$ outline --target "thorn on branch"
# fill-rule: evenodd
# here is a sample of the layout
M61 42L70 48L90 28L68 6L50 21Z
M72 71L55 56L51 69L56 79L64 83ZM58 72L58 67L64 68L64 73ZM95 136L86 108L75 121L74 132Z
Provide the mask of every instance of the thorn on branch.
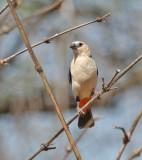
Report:
M98 17L96 19L97 22L105 22L102 18Z
M45 144L41 144L41 150L46 151L53 149L56 149L56 147L49 147Z
M48 43L47 44L52 42L48 39L50 38L45 37L44 43Z
M130 141L129 138L129 137L124 128L122 127L113 126L114 129L120 129L122 131L123 135L122 140L123 138L123 143L126 144Z

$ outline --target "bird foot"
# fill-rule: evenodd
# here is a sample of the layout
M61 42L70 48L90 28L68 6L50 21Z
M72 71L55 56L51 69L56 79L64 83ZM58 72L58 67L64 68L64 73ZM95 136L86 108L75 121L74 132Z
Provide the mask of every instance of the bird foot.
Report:
M82 116L80 117L84 117L85 113L78 107L76 108L77 112L78 115L80 116L78 117Z
M98 100L101 100L101 94L98 92L96 92L95 95L96 95Z

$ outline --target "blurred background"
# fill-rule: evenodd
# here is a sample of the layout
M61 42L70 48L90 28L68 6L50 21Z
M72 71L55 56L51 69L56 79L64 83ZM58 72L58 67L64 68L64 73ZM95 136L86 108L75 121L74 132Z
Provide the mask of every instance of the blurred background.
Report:
M110 17L106 18L106 23L95 23L84 27L54 39L50 44L43 44L33 49L43 69L62 112L67 122L76 112L76 103L73 97L71 87L68 82L68 71L73 55L72 51L69 47L72 41L79 40L83 41L90 46L91 52L96 61L99 72L98 83L96 91L101 90L101 77L104 77L107 84L118 67L121 71L142 53L142 0L94 0L66 0L62 1L44 0L17 0L18 4L16 11L23 23L24 29L28 37L31 44L34 44L45 39L45 37L49 37L55 34L75 26L92 20L99 16L111 13ZM61 128L61 124L57 116L49 96L38 74L34 69L34 65L28 52L26 52L10 61L8 66L4 67L0 67L0 156L2 160L12 159L16 160L23 159L28 159L33 153L39 149L41 143L46 142ZM112 129L113 125L124 127L128 131L132 123L142 108L142 62L140 61L115 84L118 88L117 90L107 93L103 96L101 101L97 99L92 108L94 114L99 116L100 120L96 121L96 126L88 130L77 144L78 148L83 159L94 160L103 160L105 159L114 160L119 152L122 142L122 135L121 131ZM0 16L0 59L3 59L25 48L25 45L18 30L15 26L15 21L7 8ZM47 152L43 152L35 158L35 160L50 159L54 159L62 160L66 152L66 147L69 143L65 133L62 133L53 143L57 150L51 150ZM131 140L123 154L121 159L125 159L133 153L133 150L142 147L142 118L135 130ZM77 126L77 119L70 126L70 131L75 139L82 132ZM0 11L7 4L6 0L0 0ZM76 158L72 152L67 159L72 160ZM45 9L46 11L42 15L41 12ZM59 1L59 5L53 6ZM40 14L35 16L38 12ZM55 9L48 8L52 7Z

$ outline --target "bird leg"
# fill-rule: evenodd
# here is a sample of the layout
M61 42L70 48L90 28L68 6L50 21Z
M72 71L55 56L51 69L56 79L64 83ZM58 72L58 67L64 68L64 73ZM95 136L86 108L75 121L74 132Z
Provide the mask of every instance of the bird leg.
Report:
M95 96L96 95L98 100L101 100L101 94L99 92L95 92Z
M77 102L77 106L76 111L77 109L77 114L80 116L78 117L82 116L80 117L84 117L85 114L79 106L79 102Z

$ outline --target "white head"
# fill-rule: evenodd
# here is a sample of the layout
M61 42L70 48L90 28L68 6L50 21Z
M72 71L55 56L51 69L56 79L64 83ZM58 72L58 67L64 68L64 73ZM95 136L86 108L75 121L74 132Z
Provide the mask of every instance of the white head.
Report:
M79 41L74 41L76 42L72 42L71 46L70 44L70 49L71 47L74 53L75 58L76 57L80 55L83 56L90 56L91 55L90 52L89 46L83 42Z

